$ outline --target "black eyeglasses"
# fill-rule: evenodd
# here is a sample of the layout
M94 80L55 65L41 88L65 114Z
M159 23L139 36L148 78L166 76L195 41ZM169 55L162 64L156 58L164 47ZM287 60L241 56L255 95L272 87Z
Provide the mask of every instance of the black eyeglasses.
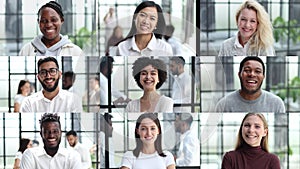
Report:
M38 74L41 76L42 76L46 77L48 73L52 76L56 75L58 70L57 68L51 68L48 70L44 69L40 70Z

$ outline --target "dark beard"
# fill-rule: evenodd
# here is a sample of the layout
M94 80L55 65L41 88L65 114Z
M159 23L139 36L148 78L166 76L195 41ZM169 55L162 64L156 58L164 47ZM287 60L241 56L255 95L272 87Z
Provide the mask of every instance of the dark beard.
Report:
M253 90L249 90L244 87L241 79L240 78L241 89L242 91L250 95L254 94L261 90L262 82L260 85L257 89Z
M60 80L57 80L52 88L48 88L44 83L40 81L40 82L42 85L43 89L47 91L48 92L52 92L57 88L59 81ZM45 80L47 80L46 78Z

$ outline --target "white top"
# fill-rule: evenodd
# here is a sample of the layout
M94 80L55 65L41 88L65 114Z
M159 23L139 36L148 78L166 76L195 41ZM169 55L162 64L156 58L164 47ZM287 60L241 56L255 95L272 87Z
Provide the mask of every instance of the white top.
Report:
M81 157L82 169L87 169L91 168L92 164L91 160L91 156L88 148L81 144L82 143L76 142L78 143L74 146L76 147L69 147L69 148L74 150L78 152L79 153Z
M153 35L150 41L145 49L140 50L137 46L135 42L135 36L124 41L120 43L117 47L116 55L127 56L148 56L146 57L154 56L173 56L172 47L166 42L160 39L158 39Z
M21 104L24 99L26 96L25 96L21 94L17 94L14 98L14 103L18 103Z
M138 157L138 158L134 156L132 151L128 151L123 155L121 166L124 166L129 168L130 169L165 169L169 166L175 163L173 155L169 152L168 151L164 151L164 154L167 156L165 157L160 157L156 151L154 154L145 154L141 152L140 153Z
M65 44L59 49L59 53L57 55L55 54L48 53L46 53L50 51L48 51L47 50L44 56L85 56L85 55L81 48L73 43L71 42L70 42ZM34 56L39 55L36 49L32 44L32 42L29 42L24 45L19 53L19 56ZM40 38L43 36L39 35L39 36L35 38ZM63 36L61 37L67 38L67 36Z
M22 152L18 151L15 156L15 159L20 159L21 161L22 157Z
M45 148L39 147L35 147L37 148L32 148L26 149L23 155L21 162L21 169L82 169L81 167L81 163L80 156L77 152L73 150L69 150L65 148L60 147L57 153L52 157L48 155L44 149Z
M174 103L179 103L177 104L184 103L191 103L191 76L187 73L189 72L183 72L178 76L174 76L174 80L172 88L172 98L174 101ZM188 105L188 107L174 107L174 112L187 112L191 111L191 109Z
M62 89L59 89L59 93L51 100L45 98L42 92L42 90L30 96L26 97L22 103L21 107L20 112L45 112L49 113L68 112L72 112L81 113L82 111L82 103L80 97L75 94Z
M100 104L103 105L108 105L108 81L107 77L105 77L100 71ZM115 88L113 84L111 84L111 90L112 95L114 98L118 98L122 97L124 99L128 98L122 93Z
M170 98L163 95L159 97L159 99L156 106L154 112L170 113L173 112L173 100ZM140 105L140 99L136 99L129 102L126 107L126 112L141 112Z
M259 56L275 56L275 51L273 47L273 46L268 47L265 51L256 51L251 53L251 51L249 51L249 45L247 42L244 46L244 47L239 43L238 36L238 32L237 35L226 40L222 43L218 56L250 56L248 55L254 56L252 55Z
M180 136L180 145L177 154L176 165L179 166L200 166L200 142L198 138L194 135L193 136L192 132L189 130Z

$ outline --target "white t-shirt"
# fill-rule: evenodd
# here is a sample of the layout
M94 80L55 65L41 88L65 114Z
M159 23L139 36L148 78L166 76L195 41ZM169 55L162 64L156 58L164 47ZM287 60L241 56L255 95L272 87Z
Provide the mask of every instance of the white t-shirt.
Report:
M169 113L173 112L173 100L170 98L163 95L159 98L159 100L155 108L154 112L165 113ZM129 102L126 107L126 112L140 112L140 99L136 99Z
M82 169L81 166L80 154L73 150L69 150L65 148L60 147L57 153L52 157L48 155L44 149L45 148L39 147L35 147L37 148L30 148L25 150L21 161L21 169Z
M21 113L26 112L46 112L50 113L67 112L72 112L81 113L82 111L82 103L80 97L75 94L65 90L60 89L58 94L51 100L45 98L42 92L42 91L37 92L32 95L25 98L22 103L21 108Z
M166 151L164 151L164 153L166 156L167 157L158 156L160 155L156 152L153 154L145 154L141 152L140 153L138 157L138 158L134 156L132 151L128 151L123 155L121 166L124 166L129 168L130 169L165 169L169 166L173 164L175 165L174 157L173 156L170 152Z
M123 56L148 56L146 57L155 56L173 56L172 48L171 45L164 41L160 39L158 39L153 35L150 41L145 49L140 50L137 46L135 42L135 36L124 41L120 43L117 47L116 55Z

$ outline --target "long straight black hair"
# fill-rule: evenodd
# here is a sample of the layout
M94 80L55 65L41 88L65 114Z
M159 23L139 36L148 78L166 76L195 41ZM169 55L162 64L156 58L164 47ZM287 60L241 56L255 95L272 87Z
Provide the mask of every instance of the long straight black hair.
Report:
M161 39L162 39L163 33L164 35L166 25L165 20L163 14L162 7L161 9L160 5L159 5L152 1L145 1L141 3L140 3L135 10L132 21L132 23L130 31L123 41L127 40L127 39L131 38L135 35L137 30L136 29L135 20L137 16L138 13L143 9L147 7L154 7L157 9L158 15L158 20L157 24L156 29L153 30L153 32L156 38Z
M156 114L152 113L143 113L142 116L141 114L137 120L135 129L135 133L136 147L133 151L134 156L137 157L138 157L140 152L141 152L143 145L142 141L140 139L140 135L136 133L143 119L148 118L152 120L157 126L159 130L159 134L158 134L157 138L154 143L155 144L155 148L159 155L159 156L166 157L162 150L162 132L160 123L158 118Z

